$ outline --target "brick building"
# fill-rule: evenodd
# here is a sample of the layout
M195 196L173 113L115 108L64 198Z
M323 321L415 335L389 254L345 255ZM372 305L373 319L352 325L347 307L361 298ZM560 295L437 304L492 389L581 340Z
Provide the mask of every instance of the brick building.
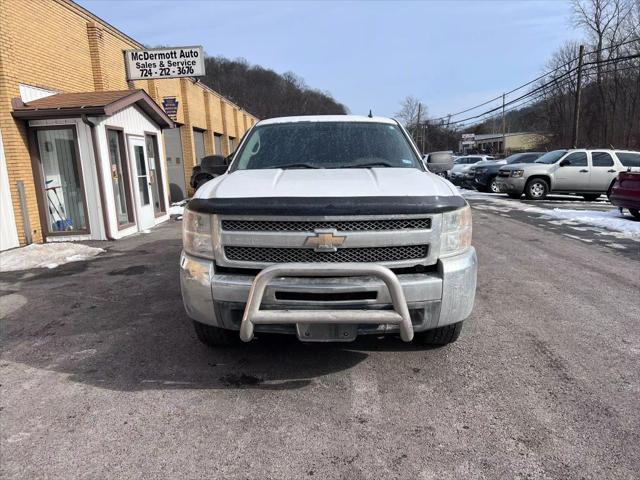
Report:
M119 238L166 220L169 203L192 193L189 182L192 167L205 155L231 153L244 133L256 122L256 118L209 88L191 78L152 80L127 82L123 51L144 46L70 0L0 1L0 231L0 249L50 240ZM161 105L177 104L177 109L170 119Z

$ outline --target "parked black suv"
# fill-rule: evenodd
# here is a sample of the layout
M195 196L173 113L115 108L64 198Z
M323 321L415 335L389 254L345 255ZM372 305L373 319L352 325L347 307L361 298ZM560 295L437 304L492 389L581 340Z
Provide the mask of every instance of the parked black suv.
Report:
M227 170L230 162L231 156L227 157L220 155L212 155L203 157L200 164L193 167L190 182L191 186L196 190L203 184L215 177L224 174Z
M496 177L500 168L505 165L525 163L532 163L541 156L544 152L525 152L511 155L503 160L495 161L480 162L472 167L469 172L471 179L470 184L479 191L484 192L501 193L495 182Z

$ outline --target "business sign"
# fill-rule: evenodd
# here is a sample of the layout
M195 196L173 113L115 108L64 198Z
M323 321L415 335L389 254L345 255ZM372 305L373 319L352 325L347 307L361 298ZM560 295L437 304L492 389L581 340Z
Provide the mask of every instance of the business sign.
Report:
M203 76L205 73L203 47L198 46L181 47L135 50L125 50L125 63L127 75L127 80L135 80Z
M464 133L466 134L462 134L462 139L461 137L462 142L474 142L475 140L475 134L471 133Z
M163 109L165 112L172 120L177 121L178 100L174 97L163 97L162 104Z

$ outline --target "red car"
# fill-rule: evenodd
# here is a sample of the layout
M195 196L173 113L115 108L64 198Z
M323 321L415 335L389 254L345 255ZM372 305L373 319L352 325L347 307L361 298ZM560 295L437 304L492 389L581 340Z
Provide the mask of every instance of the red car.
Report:
M621 208L627 208L636 219L640 221L640 172L633 172L629 171L619 173L617 178L610 190L609 199L612 204Z

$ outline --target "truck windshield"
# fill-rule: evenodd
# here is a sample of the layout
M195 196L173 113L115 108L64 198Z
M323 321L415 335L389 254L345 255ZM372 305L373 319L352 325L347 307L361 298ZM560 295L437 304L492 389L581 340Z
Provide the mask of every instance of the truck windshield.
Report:
M235 159L232 170L314 168L371 168L375 167L412 168L422 169L421 163L399 126L385 123L363 122L293 122L257 126L250 134Z
M553 164L563 156L567 151L565 150L556 150L547 153L543 155L534 162L535 163Z

